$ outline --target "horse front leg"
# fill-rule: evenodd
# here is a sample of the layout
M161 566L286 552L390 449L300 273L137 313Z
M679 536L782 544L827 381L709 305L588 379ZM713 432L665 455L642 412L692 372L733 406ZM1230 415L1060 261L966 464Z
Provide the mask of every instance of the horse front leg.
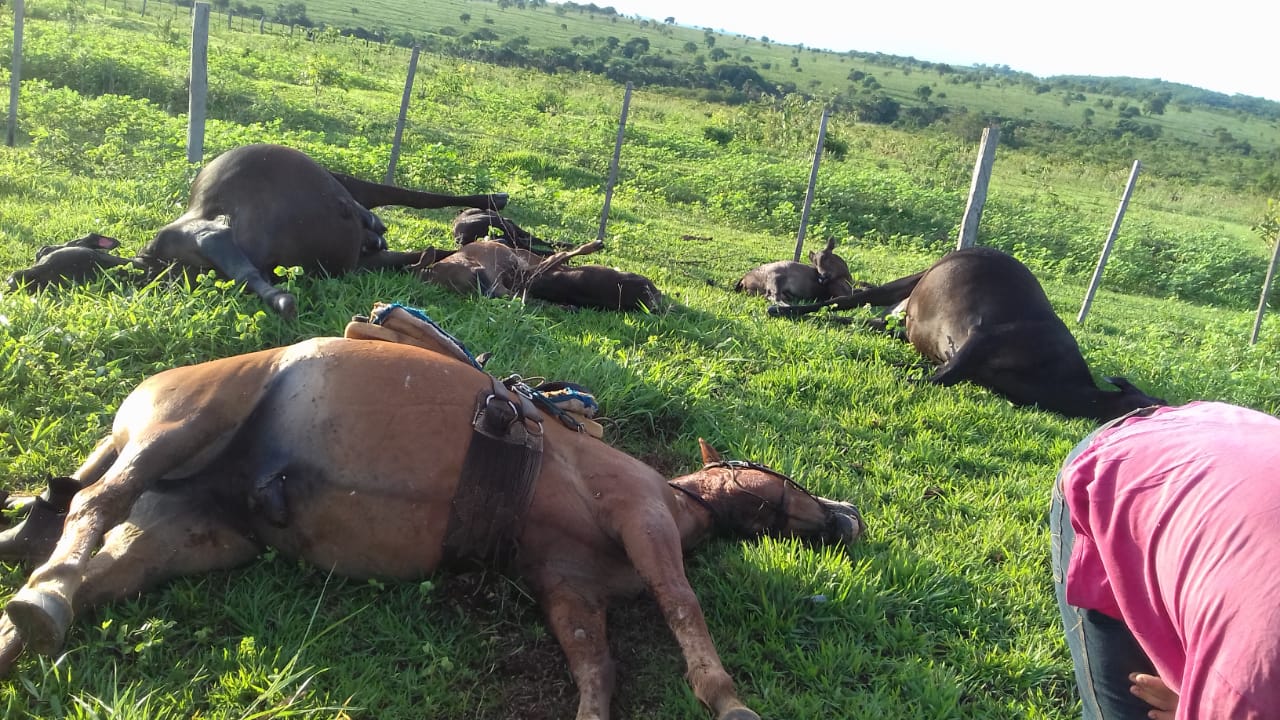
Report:
M667 513L653 512L621 528L620 535L630 561L653 594L671 630L681 647L687 666L687 675L697 698L713 711L718 720L759 720L759 716L744 705L737 696L731 679L724 669L707 627L702 610L685 574L681 541L674 519Z
M608 720L616 675L615 664L608 649L606 633L606 605L597 592L578 587L562 577L549 578L545 576L534 579L549 624L565 654L579 693L577 720Z

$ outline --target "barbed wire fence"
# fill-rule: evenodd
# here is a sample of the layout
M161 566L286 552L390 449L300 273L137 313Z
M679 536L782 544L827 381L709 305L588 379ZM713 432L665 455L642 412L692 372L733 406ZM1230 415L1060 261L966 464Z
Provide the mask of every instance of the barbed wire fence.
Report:
M249 32L246 22L256 22L256 32L292 38L301 33L308 41L356 44L409 55L405 86L391 144L391 153L385 178L387 183L393 183L414 85L416 70L421 50L419 46L405 47L342 34L331 28L321 30L294 25L284 25L269 21L264 12L252 18L228 6L226 30L237 31L235 20L240 19L239 32ZM184 14L192 18L191 54L190 58L187 158L190 163L202 163L208 87L208 54L211 11L211 3L200 1L187 4L174 0L168 6L171 18ZM983 131L969 192L956 243L957 250L977 243L979 225L993 168L999 135L999 125L990 125ZM13 55L11 69L8 126L6 142L11 148L16 143L21 77L24 0L10 0L14 13ZM626 136L627 115L633 89L629 82L624 89L621 114L613 154L606 177L602 179L603 205L596 239L605 239L610 203L620 169L620 159ZM830 109L824 106L818 126L816 146L797 231L794 260L799 262L818 181ZM1104 242L1096 270L1086 292L1077 322L1082 325L1100 285L1107 258L1118 236L1120 223L1132 193L1140 165L1136 160L1114 222ZM1268 267L1250 341L1256 343L1278 259L1279 251ZM147 0L141 0L138 13L145 18L148 10ZM122 9L129 10L129 0L120 0ZM556 147L541 149L558 155ZM475 130L476 136L486 136L485 130ZM105 9L111 0L104 0Z

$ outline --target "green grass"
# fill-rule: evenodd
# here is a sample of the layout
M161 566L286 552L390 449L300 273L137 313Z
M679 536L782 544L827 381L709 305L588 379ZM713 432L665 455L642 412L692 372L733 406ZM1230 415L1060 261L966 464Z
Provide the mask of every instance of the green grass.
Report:
M1077 716L1071 672L1051 595L1046 515L1049 485L1064 454L1092 425L1010 404L974 385L942 389L921 382L927 371L910 347L853 325L768 319L763 300L732 294L732 282L757 263L791 257L816 122L813 105L726 107L643 89L636 93L602 262L647 275L673 300L657 314L609 314L454 296L396 275L291 279L302 315L292 324L264 312L259 300L213 279L135 289L107 280L76 289L0 296L0 485L34 490L46 475L70 472L106 429L114 410L137 382L160 369L340 332L349 317L391 299L417 305L477 351L494 351L491 371L581 381L600 397L608 440L671 475L695 468L700 435L733 456L768 463L821 494L858 503L872 527L864 542L846 552L775 540L712 543L689 558L688 571L723 657L745 700L765 717L1066 718ZM531 718L571 716L576 696L561 654L521 585L494 575L440 575L420 583L366 583L334 578L270 553L249 568L186 579L78 620L60 661L25 658L0 686L0 714L8 718L172 717ZM980 241L1015 251L1033 265L1097 373L1122 375L1172 402L1211 398L1279 412L1280 320L1268 316L1258 346L1246 344L1267 249L1250 228L1265 199L1155 174L1140 180L1107 281L1083 328L1072 321L1128 172L1126 165L1048 162L1032 149L1001 148ZM165 41L162 17L103 14L91 3L74 29L62 18L30 20L20 147L0 149L0 269L25 265L36 247L94 230L119 237L130 252L181 211L192 171L183 158L182 46ZM427 55L422 59L397 181L430 190L511 192L510 216L539 235L580 242L595 235L621 98L621 88L589 76L548 76ZM216 74L207 156L246 142L273 141L299 146L333 168L379 179L385 166L408 53L350 43L325 44L225 30L215 23ZM836 119L832 129L851 145L846 160L823 163L809 237L835 236L856 277L877 282L918 271L948 247L963 208L974 148L954 139ZM619 717L703 718L674 643L651 601L619 603L609 630L620 669L615 711ZM448 210L384 212L392 247L450 246ZM24 570L0 565L0 602L20 586ZM706 125L733 129L724 147L703 137ZM1210 274L1239 261L1249 273Z

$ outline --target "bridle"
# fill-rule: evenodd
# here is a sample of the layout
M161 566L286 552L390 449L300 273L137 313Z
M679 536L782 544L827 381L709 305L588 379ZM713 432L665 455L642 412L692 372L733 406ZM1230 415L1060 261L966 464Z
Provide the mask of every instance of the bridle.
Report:
M787 476L767 466L754 462L733 460L706 462L701 470L726 469L730 470L730 481L748 495L758 500L761 508L772 508L774 513L774 521L767 530L776 533L781 533L790 517L788 513L789 503L788 488L797 490L817 503L817 499L808 490ZM743 469L758 471L782 480L780 494L778 500L772 500L762 497L745 486L738 479L738 471ZM693 491L669 481L671 487L681 492L703 508L710 514L714 526L722 530L729 530L734 527L726 522L719 511L708 501ZM827 515L831 515L830 511L823 508Z

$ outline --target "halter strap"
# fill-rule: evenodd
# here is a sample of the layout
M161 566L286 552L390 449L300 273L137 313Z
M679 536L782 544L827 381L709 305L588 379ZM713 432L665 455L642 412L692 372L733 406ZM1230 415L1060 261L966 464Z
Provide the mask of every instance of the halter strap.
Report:
M731 472L729 481L760 501L762 505L773 509L774 517L772 525L766 529L781 534L789 518L788 511L789 502L788 488L794 488L812 498L811 493L787 476L767 466L750 461L730 460L721 460L703 464L703 470L718 469L727 469ZM782 480L780 497L775 501L761 497L737 482L737 471L741 469L755 470ZM669 485L692 499L710 513L714 525L723 530L728 530L729 526L711 503L696 493L669 481Z

